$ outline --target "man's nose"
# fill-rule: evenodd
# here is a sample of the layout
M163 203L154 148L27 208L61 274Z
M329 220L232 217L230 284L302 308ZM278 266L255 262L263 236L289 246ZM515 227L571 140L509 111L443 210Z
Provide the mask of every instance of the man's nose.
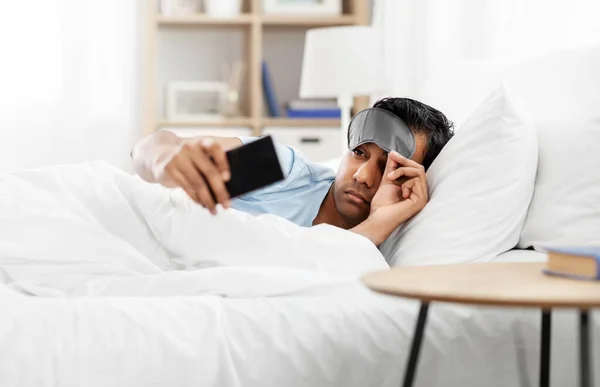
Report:
M373 168L368 162L363 164L358 168L353 177L359 183L364 185L370 189L374 186L376 175L375 171L373 171Z

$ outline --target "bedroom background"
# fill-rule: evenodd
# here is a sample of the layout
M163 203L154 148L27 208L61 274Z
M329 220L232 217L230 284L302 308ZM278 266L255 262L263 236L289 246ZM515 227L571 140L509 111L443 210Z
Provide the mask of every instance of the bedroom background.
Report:
M102 159L129 171L129 150L141 132L142 104L141 77L144 69L142 37L144 14L154 3L141 0L38 0L27 2L3 2L0 41L4 53L0 73L0 105L3 113L0 117L0 172L65 163L76 163L94 159ZM600 28L595 16L600 14L600 3L595 0L487 0L373 0L373 24L382 32L388 88L384 94L420 98L444 111L459 124L463 118L455 106L436 106L436 95L427 95L427 83L435 80L436 76L453 70L453 63L466 61L500 63L535 53L600 42ZM472 84L465 83L464 88L447 90L457 101ZM288 65L298 69L297 58L282 55L278 60L285 66L285 60L295 61ZM223 41L213 39L215 53L223 49ZM295 39L294 44L303 45L302 40ZM469 74L471 81L478 74Z

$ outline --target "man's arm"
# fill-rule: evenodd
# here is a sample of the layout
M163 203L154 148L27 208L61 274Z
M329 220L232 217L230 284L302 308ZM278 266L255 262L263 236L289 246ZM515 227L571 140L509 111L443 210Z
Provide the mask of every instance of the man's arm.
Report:
M358 234L363 236L370 240L377 246L378 246L384 242L397 226L392 228L392 227L384 222L374 219L370 215L369 218L364 221L350 230L351 231Z
M406 158L395 152L390 152L380 186L371 203L371 210L369 218L350 230L366 237L378 246L386 240L396 228L411 218L423 209L429 200L424 167L412 160Z
M229 205L229 196L224 183L230 179L230 171L225 152L242 144L241 140L237 138L215 137L197 137L183 139L168 131L158 131L140 140L133 148L131 155L135 170L140 177L149 182L162 184L167 187L182 187L193 200L209 209L212 213L216 212L216 204L222 204L226 209ZM216 202L213 198L211 191L215 194Z
M211 140L221 148L225 152L241 145L241 140L235 137L226 137L200 136L182 139L173 133L168 131L158 131L139 140L134 146L131 152L132 160L136 173L146 181L154 183L159 183L154 174L154 170L157 164L161 161L177 152L184 142L195 143L201 143L205 140Z

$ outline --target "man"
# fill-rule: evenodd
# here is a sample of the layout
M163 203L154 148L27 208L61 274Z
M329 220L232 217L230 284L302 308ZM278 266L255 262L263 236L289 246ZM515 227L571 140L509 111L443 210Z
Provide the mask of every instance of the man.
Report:
M381 244L393 230L419 212L428 202L428 194L425 171L453 135L452 124L441 112L420 102L406 98L386 98L374 104L373 108L362 111L354 118L349 128L349 152L343 156L337 173L321 165L309 162L291 148L277 145L277 149L286 177L283 181L240 197L230 200L224 184L230 177L225 151L252 140L247 138L206 138L182 139L169 132L157 132L141 140L134 148L132 156L136 171L144 180L170 187L181 187L195 201L215 214L217 204L254 214L269 213L283 217L303 227L326 223L361 234L377 245ZM214 192L216 203L209 191Z

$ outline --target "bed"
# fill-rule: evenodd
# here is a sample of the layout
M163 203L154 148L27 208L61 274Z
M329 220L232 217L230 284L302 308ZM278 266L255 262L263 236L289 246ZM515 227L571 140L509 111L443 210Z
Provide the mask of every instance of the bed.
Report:
M432 191L430 204L381 251L360 237L328 226L300 229L278 219L251 220L232 212L237 222L227 222L229 214L206 230L187 214L196 210L180 194L155 187L150 191L137 179L101 163L43 169L0 176L0 385L4 386L398 386L401 381L417 314L417 302L375 294L360 283L362 273L405 264L465 261L542 261L546 255L534 250L551 240L595 243L600 232L599 181L597 153L585 148L598 142L598 114L575 121L570 116L568 128L575 136L554 136L560 128L537 125L540 147L538 168L537 140L532 139L529 121L513 119L516 112L497 95L487 102L503 111L480 109L479 117L458 132L452 148L427 178ZM532 386L538 383L540 311L432 304L416 380L416 386ZM568 387L578 384L576 311L553 311L551 386ZM581 185L569 184L570 172L553 163L559 151L580 165ZM592 316L592 359L600 359L600 317L595 311ZM209 236L231 232L231 226L242 239L241 246ZM482 159L474 159L473 143L489 144ZM484 116L500 127L476 131ZM586 85L598 67L589 65L589 73L580 83ZM444 169L469 170L469 174L444 173ZM200 242L192 231L200 229L205 238ZM584 71L568 71L571 76L583 76ZM438 235L435 245L424 237ZM510 119L496 120L500 114L512 115ZM481 182L489 183L483 196ZM577 59L575 69L587 62ZM552 109L551 99L541 104ZM546 58L541 63L558 63ZM496 174L489 177L491 164ZM463 197L455 195L460 186Z
M417 310L416 302L382 296L369 292L357 281L339 287L333 294L259 298L230 299L214 296L65 298L32 298L17 293L4 286L0 289L2 316L0 323L0 378L3 386L39 386L44 385L77 386L282 386L400 386ZM540 315L538 311L471 307L437 304L432 306L416 386L535 386L537 378ZM576 312L554 312L552 352L552 386L572 386L577 384L575 345ZM530 251L513 251L498 257L499 261L544 259L543 254ZM595 348L599 348L600 327L598 318L594 318Z

